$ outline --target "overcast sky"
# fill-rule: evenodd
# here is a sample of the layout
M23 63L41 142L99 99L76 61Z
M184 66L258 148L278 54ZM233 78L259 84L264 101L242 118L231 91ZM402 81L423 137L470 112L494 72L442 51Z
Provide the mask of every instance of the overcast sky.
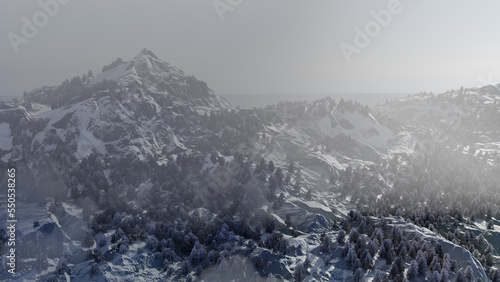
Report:
M406 93L426 91L439 92L462 86L477 86L490 81L500 81L500 39L498 35L500 2L496 1L419 1L401 0L398 6L395 0L374 1L294 0L242 0L240 5L237 0L177 0L163 1L99 0L71 1L63 5L33 36L20 43L19 38L23 36L23 16L32 23L34 15L43 24L43 10L37 1L16 1L0 0L0 96L15 96L39 86L59 84L65 79L85 73L91 68L97 74L106 65L118 57L129 61L144 47L153 51L158 57L207 82L212 89L221 94L350 93ZM372 34L368 42L356 45L355 36L361 37L354 29L367 30ZM391 13L390 21L374 24L372 12ZM213 3L233 3L232 11L217 10ZM18 54L11 43L13 34L17 35L16 40ZM356 51L349 56L350 64L346 58L345 50ZM341 43L349 48L342 51Z

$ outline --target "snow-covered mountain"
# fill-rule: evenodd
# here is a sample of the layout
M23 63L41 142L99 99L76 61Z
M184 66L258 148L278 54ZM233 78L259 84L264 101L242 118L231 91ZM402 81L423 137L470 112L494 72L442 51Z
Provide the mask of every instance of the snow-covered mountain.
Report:
M499 254L497 222L500 199L495 190L500 181L493 159L500 140L494 120L498 105L495 87L447 92L438 96L422 94L390 102L373 110L354 102L327 98L312 102L285 102L259 109L237 110L217 95L204 83L159 59L145 48L131 61L116 60L95 76L91 73L68 80L57 86L44 86L27 93L21 102L0 103L0 170L15 167L18 172L18 265L16 277L10 275L4 258L1 279L99 281L230 281L361 281L404 280L432 280L439 276L441 281L500 277L497 260ZM462 132L450 134L450 126L459 127ZM7 220L6 209L1 209L0 220ZM489 152L486 158L471 148ZM0 201L6 203L6 195L0 195ZM5 243L8 233L0 233Z
M379 107L374 111L380 111L406 125L413 125L417 124L426 128L436 134L442 135L434 138L446 143L450 148L467 153L469 152L478 157L483 158L495 166L498 162L497 153L500 149L499 137L500 131L500 114L499 110L500 102L500 91L498 86L489 85L479 88L452 90L439 95L434 95L427 93L416 94L403 99L397 99Z
M132 61L124 62L116 61L102 73L94 77L87 77L84 81L78 77L65 82L61 86L40 88L28 93L23 104L16 107L25 116L25 120L43 121L43 128L28 131L33 135L32 145L41 152L49 152L58 148L57 143L60 142L72 147L68 155L80 159L95 151L101 154L117 154L132 161L136 159L157 158L166 157L166 152L188 150L182 142L180 130L187 130L183 125L194 131L202 130L189 122L190 117L230 110L231 106L208 88L207 84L158 59L153 53L144 48ZM190 133L193 139L199 134ZM5 159L9 157L4 153Z

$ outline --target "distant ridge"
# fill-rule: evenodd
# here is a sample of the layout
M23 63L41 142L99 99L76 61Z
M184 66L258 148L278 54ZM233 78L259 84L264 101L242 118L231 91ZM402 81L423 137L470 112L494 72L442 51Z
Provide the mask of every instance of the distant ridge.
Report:
M302 100L311 101L327 97L330 97L336 100L344 99L347 100L354 100L364 105L373 106L377 105L377 103L383 104L388 100L405 97L409 95L409 93L358 93L360 94L352 93L347 94L339 93L334 94L218 94L222 96L234 106L238 106L241 108L263 107L285 101L295 101Z

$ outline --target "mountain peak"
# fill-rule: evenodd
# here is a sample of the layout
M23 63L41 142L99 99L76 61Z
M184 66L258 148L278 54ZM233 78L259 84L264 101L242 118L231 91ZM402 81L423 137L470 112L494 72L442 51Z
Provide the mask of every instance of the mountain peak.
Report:
M157 60L160 60L153 52L145 48L143 48L133 60L134 61L136 61L149 58L153 58Z
M136 57L143 56L148 56L152 57L156 59L159 59L153 52L145 48L144 47Z
M152 51L144 48L131 61L115 63L106 71L93 78L90 84L94 85L105 80L115 81L124 86L131 89L141 89L145 92L153 92L158 94L167 95L178 102L176 104L183 104L193 106L204 107L204 109L228 109L232 108L225 100L219 97L210 89L206 83L195 78L194 76L185 74L183 71L158 58Z
M151 51L144 47L132 61L123 61L120 57L109 65L105 65L102 72L83 81L79 79L73 79L65 84L58 86L37 89L30 92L30 101L51 106L53 108L70 105L76 101L80 102L96 93L113 92L110 90L118 90L118 86L123 87L123 93L143 93L145 98L141 101L135 101L155 104L152 108L158 109L162 105L167 107L168 101L181 105L198 109L202 112L217 110L232 109L231 105L214 93L206 83L186 74L181 70L160 59ZM155 99L147 96L152 93L157 97L170 97L154 103L150 101ZM116 82L111 84L107 82Z

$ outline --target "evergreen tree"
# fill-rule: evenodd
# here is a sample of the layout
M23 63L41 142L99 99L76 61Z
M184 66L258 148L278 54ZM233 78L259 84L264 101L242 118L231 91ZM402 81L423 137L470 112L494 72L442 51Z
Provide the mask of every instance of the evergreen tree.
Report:
M494 224L493 220L490 219L487 224L487 228L493 230L494 228Z
M368 249L365 249L362 254L361 257L362 262L362 266L364 269L368 269L372 267L372 262L373 260Z
M275 177L276 179L277 185L281 186L283 184L284 178L284 174L282 169L281 168L277 168L275 173Z
M291 227L293 225L290 215L288 214L285 219L285 224L288 226L286 227Z
M442 268L441 273L441 280L444 281L449 281L449 272L446 268Z
M456 278L456 282L467 282L467 280L465 276L462 272L463 271L459 271L457 274Z
M353 248L349 248L348 253L347 251L346 262L349 266L351 266L353 265L357 258L356 252L355 252Z
M418 276L419 272L418 264L417 261L413 260L410 263L410 265L407 272L407 279L411 281L411 280L416 278Z
M354 273L354 282L363 282L364 280L364 272L362 268L357 268Z
M426 255L420 249L417 254L417 258L416 258L418 265L418 271L421 276L425 276L425 275L427 271L427 262Z
M352 228L350 233L349 236L349 240L354 243L356 243L360 236L360 235L356 228Z
M357 258L353 264L353 272L358 269L361 269L362 267L362 263L360 259L358 257L358 260Z
M372 281L373 282L382 282L384 281L384 277L383 277L384 275L379 270L375 270L374 277Z
M468 281L472 281L474 277L472 267L469 265L468 265L465 270L465 274L464 274Z
M267 170L272 173L272 171L273 173L275 169L275 165L273 161L271 160L268 165Z
M344 230L341 229L338 233L336 239L337 243L341 244L342 246L345 242L346 234Z
M438 271L434 271L432 275L432 277L431 281L434 282L441 282L441 276L439 272Z

